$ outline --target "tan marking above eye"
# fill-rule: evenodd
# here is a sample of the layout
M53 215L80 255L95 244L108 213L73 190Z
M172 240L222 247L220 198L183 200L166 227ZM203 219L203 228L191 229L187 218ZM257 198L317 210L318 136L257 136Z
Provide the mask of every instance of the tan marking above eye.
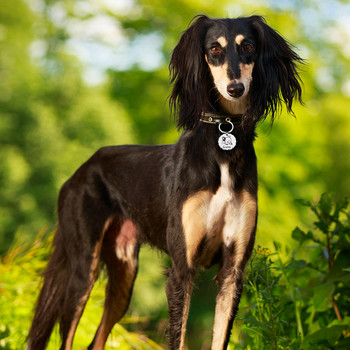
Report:
M228 43L225 37L224 36L220 36L216 41L222 46L220 47L224 47L223 48L227 46L228 44Z
M245 38L242 34L238 34L235 39L236 44L239 45L240 45Z

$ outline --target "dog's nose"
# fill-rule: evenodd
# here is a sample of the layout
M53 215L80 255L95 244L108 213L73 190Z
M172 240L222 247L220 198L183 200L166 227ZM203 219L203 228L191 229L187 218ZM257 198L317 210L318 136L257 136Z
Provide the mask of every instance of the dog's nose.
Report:
M243 84L241 83L233 83L229 85L228 84L227 90L228 94L232 97L237 98L242 96L244 92L245 89Z

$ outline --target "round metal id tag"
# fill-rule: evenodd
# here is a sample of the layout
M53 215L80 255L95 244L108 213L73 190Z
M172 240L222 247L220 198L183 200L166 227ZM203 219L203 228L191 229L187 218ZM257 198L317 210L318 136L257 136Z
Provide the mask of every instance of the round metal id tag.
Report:
M236 139L234 135L233 135L229 133L233 131L234 126L230 121L229 124L231 124L231 130L227 131L225 131L221 130L221 124L219 124L219 131L223 133L220 137L219 136L218 143L219 147L223 150L232 150L236 145Z
M231 134L225 133L219 137L218 142L219 147L223 150L232 150L236 145L236 138Z

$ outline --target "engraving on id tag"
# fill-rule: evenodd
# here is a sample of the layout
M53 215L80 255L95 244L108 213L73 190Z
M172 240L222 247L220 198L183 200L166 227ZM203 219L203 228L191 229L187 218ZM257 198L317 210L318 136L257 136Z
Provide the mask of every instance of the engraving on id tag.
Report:
M236 139L234 135L228 133L224 133L219 137L218 142L219 147L223 150L232 150L236 145Z

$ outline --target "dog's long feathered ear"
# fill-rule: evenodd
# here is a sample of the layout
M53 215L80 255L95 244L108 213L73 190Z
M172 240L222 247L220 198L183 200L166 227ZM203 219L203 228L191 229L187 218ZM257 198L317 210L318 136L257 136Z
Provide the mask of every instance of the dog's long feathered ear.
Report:
M298 100L302 103L301 92L302 94L301 84L301 80L298 73L297 65L304 62L293 50L285 39L270 27L268 26L263 18L259 16L252 16L251 20L257 36L258 42L258 54L253 73L252 93L250 114L258 120L263 119L270 115L272 122L280 110L283 101L286 105L288 112L293 114L292 107L294 99Z
M173 51L169 66L173 88L169 101L172 113L177 119L177 127L190 129L194 127L198 121L200 113L203 111L206 101L208 95L207 91L208 69L205 60L205 55L203 46L207 28L210 19L202 14L194 18L191 25L183 34L178 44Z

